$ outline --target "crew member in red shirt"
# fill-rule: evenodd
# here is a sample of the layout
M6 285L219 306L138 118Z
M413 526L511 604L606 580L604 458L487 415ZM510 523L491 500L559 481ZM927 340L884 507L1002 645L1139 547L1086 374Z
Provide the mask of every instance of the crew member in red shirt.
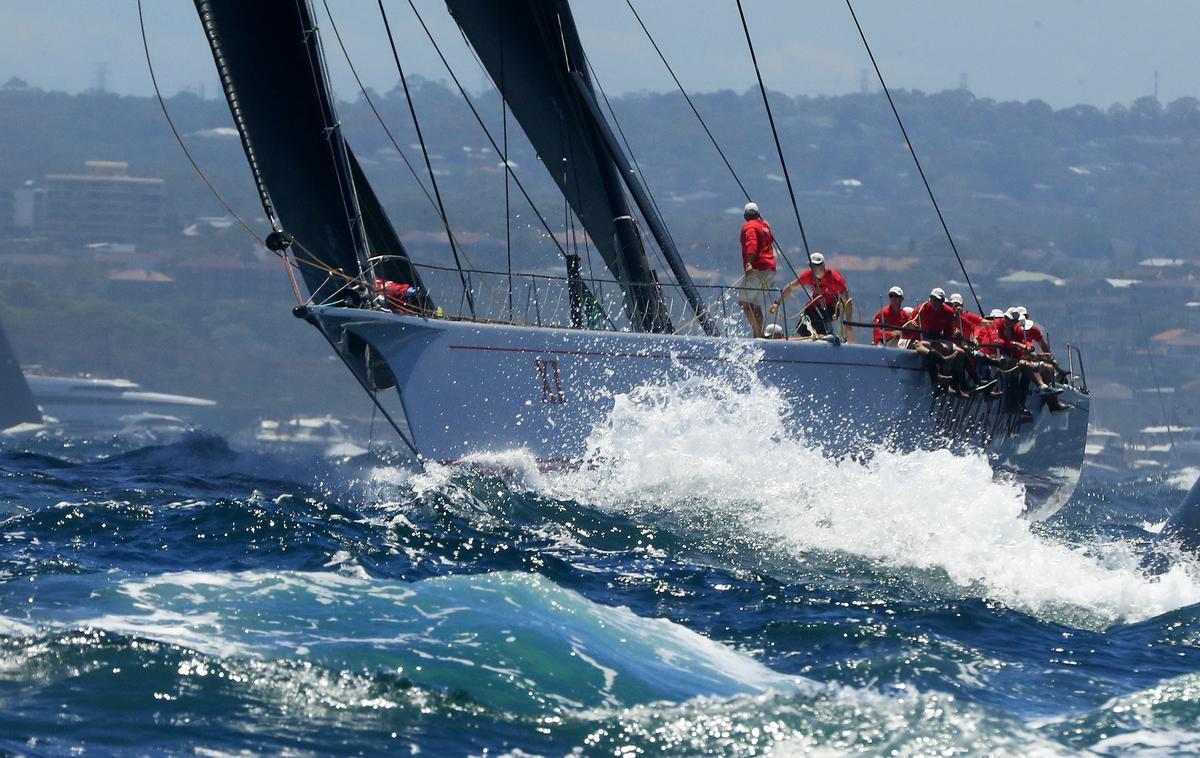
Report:
M996 338L1000 355L1017 362L1021 367L1022 375L1027 377L1035 383L1042 394L1057 394L1062 390L1053 385L1054 376L1052 367L1044 363L1025 360L1032 352L1032 348L1028 343L1028 338L1020 323L1021 319L1019 311L1014 307L1005 312L1005 319L998 320L999 326L996 331ZM1059 406L1056 400L1051 400L1051 410L1058 410Z
M956 332L955 343L961 347L964 343L972 341L976 330L983 321L983 317L965 309L963 296L959 293L952 293L949 298L949 303L955 312L956 322Z
M750 325L754 338L764 337L763 322L763 307L773 297L776 269L773 235L769 226L762 217L756 203L750 202L744 206L744 222L740 235L743 275L738 297L738 301Z
M1000 323L1005 317L1004 311L997 309L993 309L988 316L976 327L975 338L980 350L984 355L994 357L998 354L996 344L998 339L997 332L1000 327Z
M840 306L842 321L853 320L853 301L850 296L845 278L835 269L827 267L824 255L814 251L809 257L810 266L799 274L798 278L784 287L779 300L770 306L769 313L776 313L780 301L784 300L797 288L802 288L805 293L812 293L811 299L805 304L804 312L808 317L811 330L817 337L832 333L832 323ZM847 341L851 341L851 328L845 326Z
M1021 318L1021 324L1031 345L1035 343L1041 348L1041 352L1046 353L1050 353L1051 349L1047 338L1039 325L1029 319L1027 307L1022 306L1015 307Z
M1022 359L1030 350L1025 332L1020 325L1020 317L1018 311L1014 308L1005 312L1003 319L998 319L994 334L1000 355L1016 360Z
M952 394L967 395L968 391L964 368L966 354L954 344L957 322L955 310L947 304L945 291L941 288L933 288L928 299L919 306L906 326L916 325L920 332L920 341L916 345L917 351L927 358L927 364L935 381L949 383L947 391Z
M410 301L415 294L415 290L411 285L377 277L375 281L378 303L384 307L394 312L401 313L410 313L415 312L414 304Z
M888 292L888 305L878 311L872 319L873 323L879 325L873 331L873 345L895 345L902 335L900 330L886 329L881 327L893 326L898 327L907 323L912 317L912 310L902 306L904 295L902 288L898 286L892 286Z
M929 342L941 340L950 341L954 334L956 322L956 315L954 311L946 302L946 294L942 288L934 288L931 292L928 300L922 303L914 312L910 325L915 325L921 332L920 339Z

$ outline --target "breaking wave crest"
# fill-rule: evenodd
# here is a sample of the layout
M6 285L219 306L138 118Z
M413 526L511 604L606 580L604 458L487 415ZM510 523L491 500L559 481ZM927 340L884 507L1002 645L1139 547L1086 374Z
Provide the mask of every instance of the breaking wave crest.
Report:
M861 557L888 569L922 570L936 591L978 596L1067 623L1092 626L1144 619L1200 601L1200 569L1180 555L1166 572L1153 576L1143 573L1139 548L1119 540L1072 543L1022 518L1023 492L1019 484L996 478L983 456L961 456L944 450L901 453L879 448L866 460L834 460L785 432L787 409L777 392L764 386L747 387L698 377L670 386L646 386L616 399L610 417L595 428L589 441L591 459L602 463L574 472L549 476L543 484L553 496L620 512L646 514L709 531L711 538L746 540L766 553L798 560L813 552L832 551Z

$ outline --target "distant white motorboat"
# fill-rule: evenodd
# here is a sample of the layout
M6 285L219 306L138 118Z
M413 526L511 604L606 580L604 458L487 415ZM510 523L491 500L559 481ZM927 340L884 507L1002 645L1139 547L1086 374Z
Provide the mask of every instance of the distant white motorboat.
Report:
M345 423L331 416L319 416L317 417L299 417L284 421L269 419L261 420L254 439L257 443L270 447L304 447L320 451L326 455L335 456L353 456L365 453L366 449L358 445L353 441Z
M1162 426L1147 426L1140 430L1126 446L1126 454L1132 468L1139 469L1175 469L1200 466L1200 427L1192 426Z
M217 406L215 400L143 390L138 384L126 379L107 379L85 376L67 377L47 375L33 370L26 370L24 376L34 400L44 416L75 432L110 433L164 431L168 428L186 430L194 421L193 413Z
M1125 446L1121 435L1113 431L1097 427L1088 429L1085 446L1084 461L1085 465L1091 468L1111 472L1120 472L1128 470L1128 466Z

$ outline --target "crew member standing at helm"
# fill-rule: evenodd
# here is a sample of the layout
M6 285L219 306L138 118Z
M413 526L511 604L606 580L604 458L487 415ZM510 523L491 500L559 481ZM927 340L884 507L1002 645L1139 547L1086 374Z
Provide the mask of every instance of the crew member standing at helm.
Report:
M841 307L843 320L853 320L853 302L849 294L845 278L836 270L826 266L824 254L814 251L810 256L810 266L799 274L798 278L784 287L779 300L770 306L769 313L773 314L777 311L779 302L788 297L795 288L802 287L812 292L812 296L804 309L811 329L818 337L832 333L832 322L837 314L837 308ZM850 329L847 325L846 332L847 340L850 340Z
M737 300L750 324L754 338L764 337L763 322L763 308L773 295L776 271L773 235L769 226L762 217L756 203L750 202L744 206L744 222L740 236L742 252L743 276Z

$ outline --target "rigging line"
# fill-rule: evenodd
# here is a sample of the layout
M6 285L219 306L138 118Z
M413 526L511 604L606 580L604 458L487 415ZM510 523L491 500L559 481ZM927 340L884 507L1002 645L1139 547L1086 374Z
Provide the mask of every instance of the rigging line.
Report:
M632 161L636 172L646 190L647 194L656 213L661 217L663 216L644 173L618 119L604 88L601 83L595 69L585 51L584 56L584 61L600 93L623 144ZM663 225L669 240L674 244L673 236L664 221Z
M168 124L175 138L186 158L213 195L222 206L256 242L265 247L265 242L251 226L236 212L217 189L195 159L183 140L182 136L169 112L157 81L154 67L148 45L148 40L144 20L142 0L138 0L137 4L141 34L149 75L161 109Z
M409 0L409 4L421 26L455 85L474 117L495 151L499 154L502 150L492 135L465 89L461 84L423 18L413 2ZM561 255L565 257L568 253L558 241L545 218L531 197L521 181L509 165L505 165L506 171L516 185L552 241L558 249ZM460 31L466 40L465 35L460 26Z
M506 96L506 81L505 66L506 54L505 15L501 6L497 5L499 20L501 51L501 67L500 98L502 110L502 135L503 151L502 158L505 167L504 178L505 217L507 274L507 301L510 321L512 320L514 308L513 301L512 252L510 188L509 171L508 110Z
M364 279L369 267L365 265L370 252L363 216L349 163L348 147L342 135L340 122L337 118L333 98L333 89L324 64L326 58L318 31L317 21L306 0L296 0L297 13L303 18L302 1L310 12L311 28L304 28L302 38L313 84L324 122L325 140L328 144L333 161L340 170L334 172L343 207L343 212L350 227L351 238L356 247L355 262L358 267L358 276ZM373 281L367 285L373 289Z
M400 156L435 212L447 227L448 225L435 200L420 178L418 173L383 119L372 98L362 82L343 42L326 0L323 0L324 7L343 55L355 79L364 98L368 103L376 118L394 148ZM460 252L468 267L473 269L474 265L466 251L460 247ZM448 232L452 246L457 245L457 239L452 232ZM413 264L412 258L406 254L398 257Z
M974 287L952 235L920 162L883 76L850 0L845 0L855 25L876 73L879 81L922 180L940 223L963 273L980 314L984 313L983 307Z
M333 17L328 4L328 0L322 0L328 18L339 46L357 84L365 99L388 138L394 148L400 156L414 179L432 206L436 210L438 206L413 165L386 124L368 91L362 81L342 39L337 25Z
M148 45L148 39L145 27L142 1L138 0L139 23L148 70L158 103L171 130L181 150L197 174L220 204L259 245L266 247L265 242L243 217L234 209L215 186L194 157L186 145L167 107L156 78L155 70ZM298 255L289 256L285 251L271 251L289 267L289 278L292 278L291 271L305 265L332 274L336 273L346 276L341 272L337 272L311 253L297 240L293 239L293 244L311 260L305 260ZM298 302L303 302L297 286L293 286Z
M1146 349L1148 363L1154 383L1164 422L1166 426L1171 447L1172 454L1175 454L1175 444L1170 421L1168 416L1161 386L1158 380L1151 352L1151 346L1144 326L1139 308L1135 307L1134 310L1139 323L1139 331L1143 338Z
M786 162L765 86L763 81L748 27L741 0L736 0L737 6L745 36L755 70L761 95L763 100L772 133L800 233L806 257L812 257L809 245L801 218L790 175Z
M644 33L703 129L747 201L752 201L751 197L726 154L719 144L708 125L679 79L654 38L638 13L631 0L626 0L627 4ZM774 241L777 251L787 265L794 277L798 277L797 271L784 251L782 245Z
M463 272L457 244L453 236L426 145L403 69L398 54L395 42L382 0L378 0L378 5L397 68L429 176L431 185L447 235L472 316L475 316L474 298L468 283L468 276Z
M734 180L741 190L747 201L751 200L749 193L703 118L692 100L676 75L673 69L633 5L631 0L626 0L627 4L641 28L689 106L704 130L710 141L724 162Z

